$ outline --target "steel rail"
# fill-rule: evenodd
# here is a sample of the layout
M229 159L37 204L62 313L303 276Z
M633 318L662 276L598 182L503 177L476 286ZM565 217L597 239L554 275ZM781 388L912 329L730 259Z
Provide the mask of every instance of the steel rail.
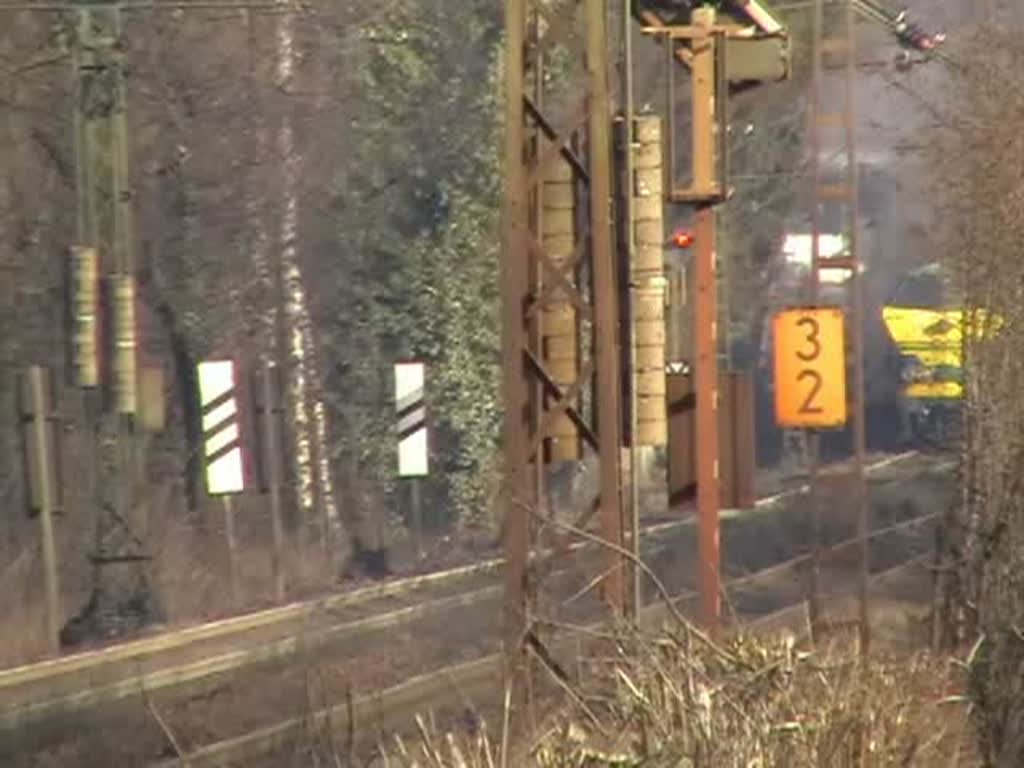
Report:
M403 683L376 693L361 696L350 702L319 710L306 716L295 717L249 733L200 748L186 755L156 763L153 768L173 768L245 764L250 760L293 744L296 736L308 731L318 731L328 727L334 730L346 730L349 723L382 725L382 721L398 726L420 707L455 692L461 697L469 697L495 688L495 681L501 678L504 662L501 654L493 654L486 657L415 677Z
M499 569L504 563L504 557L362 588L354 591L296 603L186 628L105 648L33 663L0 671L0 693L57 676L82 672L107 664L141 660L146 657L200 643L290 622L296 622L334 610L351 607L379 599L398 596L423 588L463 577L482 575ZM738 519L796 496L806 494L810 486L804 484L796 488L783 491L758 499L753 510L722 510L722 521ZM641 536L648 537L695 524L695 519L691 516L680 520L674 520L645 526ZM867 471L874 473L920 455L916 450L884 458L867 466ZM570 545L570 552L597 545L579 540Z
M374 600L397 596L428 586L462 577L480 575L499 568L504 560L493 559L455 568L397 580L311 600L296 602L283 606L167 632L153 637L135 640L104 648L37 662L0 671L0 692L56 675L83 671L99 665L136 659L202 642L304 619L329 611L356 606Z
M276 662L300 655L310 654L336 643L370 633L392 629L436 613L473 605L491 599L498 600L502 594L500 585L435 600L305 633L300 633L248 649L231 651L184 664L132 675L109 684L82 689L69 694L9 707L0 713L0 731L11 731L37 722L57 713L65 714L171 688L176 688L258 665Z
M288 719L243 735L201 747L181 757L154 763L152 768L172 768L183 765L193 768L242 764L280 748L294 746L296 737L328 727L339 732L346 732L350 723L375 726L374 732L385 725L392 728L411 723L417 710L427 704L437 705L454 697L464 701L480 694L493 693L495 681L503 669L502 654L493 655L421 675L401 684L302 716ZM738 625L729 625L723 631L756 634L788 631L802 638L806 633L806 599ZM916 555L894 567L872 574L871 581L875 584L907 571L922 559ZM556 653L573 652L578 638L569 636L556 639L550 646ZM652 626L652 616L665 609L661 604L639 610L638 620L641 625ZM854 604L854 598L842 595L833 605ZM598 630L602 625L596 624L586 629Z
M859 545L864 541L870 542L885 536L922 525L938 518L941 513L933 512L871 531L866 537L856 536L827 546L816 552L807 552L756 571L728 580L724 586L731 589L751 585L760 580L777 575L812 561L816 555L824 559L852 546ZM699 596L696 591L688 590L672 597L673 606ZM659 610L665 611L665 604L656 604L649 607L648 621ZM803 600L804 605L809 601ZM920 559L921 555L913 559Z

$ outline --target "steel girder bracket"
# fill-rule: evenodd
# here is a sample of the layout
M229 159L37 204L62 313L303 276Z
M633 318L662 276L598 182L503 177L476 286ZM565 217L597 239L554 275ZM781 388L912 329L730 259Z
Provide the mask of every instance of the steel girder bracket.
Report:
M686 29L693 9L702 5L718 5L717 14L724 39L725 79L733 91L749 88L765 82L781 81L789 78L791 73L791 55L788 30L769 4L760 0L735 0L731 2L703 3L686 0L636 0L633 5L635 18L648 31L671 27ZM673 55L689 69L692 60L692 48L682 36L673 39Z
M716 204L729 197L727 133L729 95L737 91L766 83L785 80L791 75L788 31L764 3L754 0L719 4L729 7L709 25L695 25L689 17L678 24L679 12L690 3L638 0L634 8L646 34L663 40L668 60L666 64L667 74L666 113L669 117L668 136L669 169L675 169L676 142L673 106L676 102L674 65L677 60L687 68L696 89L712 95L710 114L697 114L704 109L703 100L694 100L692 180L687 186L677 184L675 178L669 178L668 197L672 203Z

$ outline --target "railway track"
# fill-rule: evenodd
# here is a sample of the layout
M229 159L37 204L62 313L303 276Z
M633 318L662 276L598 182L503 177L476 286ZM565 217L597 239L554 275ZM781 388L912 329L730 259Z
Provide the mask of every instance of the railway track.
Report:
M12 687L63 674L69 674L123 661L135 661L148 656L249 633L298 626L324 613L345 610L414 593L437 585L491 574L499 571L504 561L500 556L481 561L421 575L405 577L353 590L192 626L163 632L158 635L0 670L0 693ZM770 491L756 501L755 508L764 508L806 492L808 488L801 477L781 477L775 481L782 489ZM868 472L876 472L917 457L919 453L912 451L877 459L868 466ZM690 524L686 518L657 522L644 527L643 535L652 535ZM748 511L725 509L723 520ZM574 544L570 549L574 550L590 545Z
M480 614L488 604L495 608L487 613L488 622L502 596L494 577L501 564L499 559L460 568L379 585L362 590L182 630L101 650L0 672L0 739L7 733L103 705L179 690L195 691L240 674L244 670L291 663L333 651L347 654L350 660L370 651L374 637L383 642L416 627L420 622L441 617ZM692 526L690 519L658 523L645 529L645 549L655 552L666 547L666 540ZM911 473L922 470L912 462L922 460L913 454L902 454L871 465L875 475L903 467ZM761 512L808 490L799 485L758 501ZM724 527L757 516L755 511L728 511L723 516ZM758 574L750 574L734 584L740 587L744 578L755 582ZM487 656L488 647L479 646L476 654ZM760 570L762 579L774 569Z
M496 685L503 672L501 654L492 655L418 676L396 686L279 722L237 737L206 745L180 756L152 764L156 768L251 765L281 750L294 750L304 737L329 729L334 732L354 734L357 740L353 747L373 746L372 737L361 737L354 733L356 724L370 732L406 732L411 728L416 715L427 708L470 702L482 709L495 706ZM799 638L806 637L807 609L803 599L775 611L753 617L730 627L731 632L739 628L751 634L788 632ZM888 581L905 579L919 569L922 556L918 555L893 566L873 571L870 581L873 592ZM828 608L834 624L842 625L847 615L856 615L856 598L848 593L834 600ZM649 626L665 620L664 606L654 605L641 611L640 624ZM577 638L565 637L552 643L548 649L556 655L572 654ZM778 566L741 581L748 583L780 571ZM791 570L804 558L798 558L781 566ZM599 624L584 629L599 630Z

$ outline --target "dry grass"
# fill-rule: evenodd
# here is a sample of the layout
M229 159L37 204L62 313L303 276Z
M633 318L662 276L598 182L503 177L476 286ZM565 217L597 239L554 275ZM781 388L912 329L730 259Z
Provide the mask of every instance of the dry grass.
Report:
M4 617L0 625L0 669L18 665L40 656L45 650L47 641L46 632L45 600L41 558L33 550L24 550L0 572L0 584L5 585L0 597L0 616Z
M269 607L274 604L272 569L272 547L268 521L263 515L246 517L243 510L236 514L238 593L236 600L231 595L229 563L222 513L192 519L178 520L167 518L154 540L159 542L155 552L155 584L168 625L216 619L242 611ZM333 585L334 571L318 544L300 548L292 540L286 544L283 563L289 599L329 589Z
M411 743L399 741L382 756L385 765L466 768L518 765L557 768L576 766L684 766L688 768L777 768L831 766L838 768L870 768L886 766L959 768L977 764L968 758L967 700L964 694L966 667L952 659L914 650L887 655L881 650L862 660L851 636L836 636L814 648L799 648L791 634L763 638L743 632L717 643L672 610L671 625L652 634L629 627L580 644L572 672L547 667L540 656L536 658L559 694L558 705L537 725L510 745L506 728L489 740L485 727L462 739L417 720L419 739Z
M628 634L605 644L605 652L580 662L580 681L566 690L566 702L533 733L516 743L502 759L501 740L481 730L471 737L457 736L418 720L418 738L391 746L381 765L470 768L506 765L557 768L576 766L683 766L690 768L756 768L920 766L950 768L972 765L962 754L964 711L958 670L949 660L924 654L891 658L876 658L862 666L852 649L836 646L814 652L799 651L790 638L767 642L745 636L722 646L713 644L688 627L653 635Z
M727 642L714 643L677 614L671 627L654 634L628 630L607 637L573 661L572 678L556 680L559 702L537 726L505 748L506 731L477 729L470 735L417 720L418 736L389 746L377 765L466 768L505 766L551 768L594 766L683 766L687 768L799 768L803 767L870 768L885 766L960 768L979 764L969 756L971 741L967 726L964 671L953 659L920 652L920 644L896 653L878 652L862 663L850 639L838 638L813 650L798 648L791 636L771 640L743 634Z

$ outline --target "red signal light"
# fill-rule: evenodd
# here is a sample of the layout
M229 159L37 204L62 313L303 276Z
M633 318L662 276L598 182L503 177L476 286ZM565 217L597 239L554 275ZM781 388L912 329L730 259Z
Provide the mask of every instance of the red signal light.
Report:
M677 230L672 237L672 243L675 247L683 249L691 247L694 242L694 238L691 232L684 230Z

